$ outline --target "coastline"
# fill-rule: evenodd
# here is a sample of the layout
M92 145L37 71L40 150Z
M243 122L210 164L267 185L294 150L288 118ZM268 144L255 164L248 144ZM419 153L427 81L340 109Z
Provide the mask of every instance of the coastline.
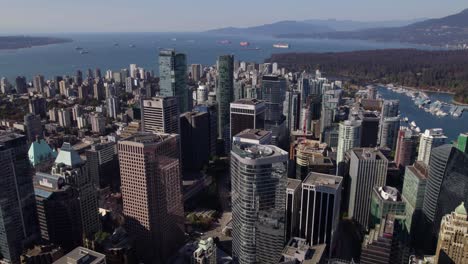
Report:
M0 51L10 51L30 48L51 45L68 43L73 42L73 39L66 38L32 37L0 37Z

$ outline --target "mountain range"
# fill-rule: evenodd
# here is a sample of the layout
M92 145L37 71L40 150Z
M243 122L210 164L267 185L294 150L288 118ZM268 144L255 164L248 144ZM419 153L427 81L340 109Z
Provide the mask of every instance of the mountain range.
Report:
M224 28L207 31L209 33L232 35L267 35L282 38L320 38L343 39L353 39L383 41L392 41L419 44L442 47L459 47L464 45L468 45L468 8L459 13L441 18L433 19L419 19L404 21L393 21L367 22L340 20L316 20L314 19L302 21L284 21L258 26L243 28Z

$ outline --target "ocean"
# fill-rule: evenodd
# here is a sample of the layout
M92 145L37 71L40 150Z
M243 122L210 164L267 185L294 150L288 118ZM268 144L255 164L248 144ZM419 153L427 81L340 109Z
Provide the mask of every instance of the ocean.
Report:
M107 69L116 70L127 68L133 63L148 70L153 70L157 75L158 67L158 48L174 48L179 52L186 53L189 64L197 63L209 66L216 63L217 56L225 54L233 54L237 60L261 63L273 53L290 52L332 52L362 50L396 48L428 48L415 45L396 43L381 43L369 41L348 40L310 39L278 39L262 36L219 36L201 33L124 33L120 34L112 33L99 34L56 34L51 36L71 38L74 42L15 50L0 50L0 77L7 77L12 83L17 75L26 76L29 82L34 75L41 74L50 79L57 75L74 75L77 69L82 70L100 68L103 75ZM443 128L450 139L454 139L459 133L468 131L468 113L464 114L462 118L456 119L449 117L437 118L417 108L408 97L385 90L381 90L382 97L390 99L401 99L400 109L403 116L407 116L411 121L415 121L421 129L437 127ZM433 101L438 100L451 101L451 95L443 94L431 94ZM290 49L276 49L271 46L278 42L286 42L290 44ZM238 43L242 41L248 41L251 45L247 48L243 48ZM232 44L225 45L217 43L221 40L229 40ZM81 54L75 47L79 47L89 52L88 54Z

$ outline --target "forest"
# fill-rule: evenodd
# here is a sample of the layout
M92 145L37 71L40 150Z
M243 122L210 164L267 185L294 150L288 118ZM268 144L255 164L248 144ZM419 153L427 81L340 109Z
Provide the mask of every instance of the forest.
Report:
M468 50L427 50L405 49L386 49L384 50L375 50L344 52L324 53L290 53L274 54L265 62L277 62L280 66L292 71L304 71L313 72L317 69L321 70L325 75L348 79L353 84L379 83L401 85L426 90L450 92L455 94L455 101L462 103L468 103Z

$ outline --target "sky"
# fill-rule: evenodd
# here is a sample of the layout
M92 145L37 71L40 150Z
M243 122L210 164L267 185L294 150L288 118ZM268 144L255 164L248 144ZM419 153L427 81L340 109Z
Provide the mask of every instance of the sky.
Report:
M229 26L240 27L258 25L284 20L329 19L364 21L403 20L409 20L419 18L438 18L459 12L468 7L468 2L464 0L280 0L128 0L0 0L0 34L11 33L52 33L91 32L152 32L199 31Z

